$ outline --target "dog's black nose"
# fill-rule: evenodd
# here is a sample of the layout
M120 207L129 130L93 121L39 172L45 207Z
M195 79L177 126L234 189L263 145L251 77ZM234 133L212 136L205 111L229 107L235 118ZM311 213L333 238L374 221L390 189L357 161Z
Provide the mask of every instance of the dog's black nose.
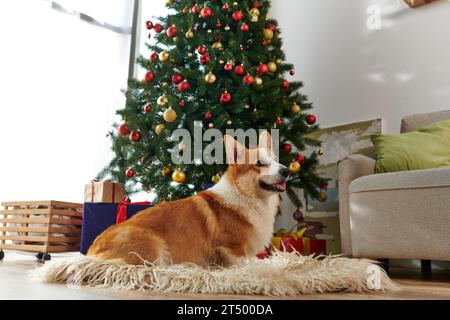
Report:
M289 176L289 172L288 168L284 167L282 167L279 171L279 173L282 177L287 178Z

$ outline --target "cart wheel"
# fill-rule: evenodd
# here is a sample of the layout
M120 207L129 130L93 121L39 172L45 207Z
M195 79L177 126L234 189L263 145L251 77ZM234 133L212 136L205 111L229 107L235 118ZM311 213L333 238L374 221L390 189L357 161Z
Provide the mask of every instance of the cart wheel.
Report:
M0 251L0 261L3 260L5 255L3 251Z
M38 260L42 260L44 255L43 253L38 253L37 252L36 257Z
M51 259L51 255L47 253L46 252L43 256L44 261L50 261Z

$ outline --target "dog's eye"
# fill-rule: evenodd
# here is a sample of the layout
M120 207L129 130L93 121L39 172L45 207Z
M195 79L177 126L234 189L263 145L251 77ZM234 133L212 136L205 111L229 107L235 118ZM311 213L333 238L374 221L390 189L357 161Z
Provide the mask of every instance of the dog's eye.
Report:
M259 160L258 160L256 165L259 167L263 167L266 165L263 163Z

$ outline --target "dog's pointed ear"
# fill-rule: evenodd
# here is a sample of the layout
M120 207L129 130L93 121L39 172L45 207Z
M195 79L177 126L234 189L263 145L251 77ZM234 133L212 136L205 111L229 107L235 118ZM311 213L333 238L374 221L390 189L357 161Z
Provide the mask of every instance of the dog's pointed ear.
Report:
M272 137L270 133L266 130L265 130L263 131L262 131L259 137L259 143L258 147L261 148L267 149L269 152L269 154L272 150Z
M242 164L244 163L245 153L246 147L238 142L233 137L229 135L225 135L224 137L224 141L227 160L227 164Z

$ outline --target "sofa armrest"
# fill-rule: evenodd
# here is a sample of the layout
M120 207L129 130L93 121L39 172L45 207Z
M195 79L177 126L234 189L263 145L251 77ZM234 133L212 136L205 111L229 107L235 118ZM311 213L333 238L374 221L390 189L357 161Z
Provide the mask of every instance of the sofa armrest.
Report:
M375 160L365 156L356 154L347 157L338 162L338 178L339 200L339 215L341 238L342 253L347 256L351 256L352 252L351 242L350 227L349 204L349 186L352 181L360 177L374 174L375 170Z

